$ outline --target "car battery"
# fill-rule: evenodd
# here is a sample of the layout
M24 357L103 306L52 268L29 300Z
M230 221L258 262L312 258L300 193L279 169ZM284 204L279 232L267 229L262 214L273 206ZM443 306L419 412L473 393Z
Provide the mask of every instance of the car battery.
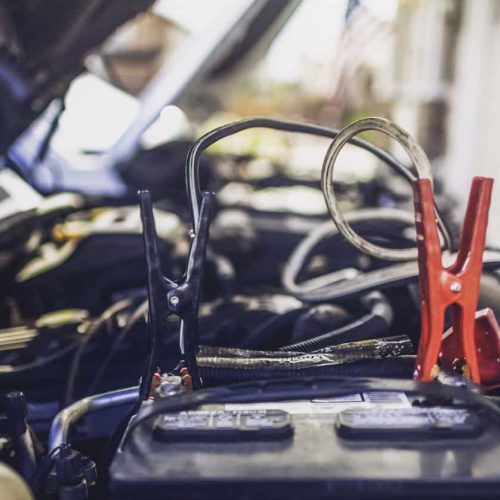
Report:
M161 414L136 426L123 442L115 456L111 469L111 485L117 499L171 498L293 498L406 498L421 495L427 498L466 498L497 497L500 490L500 428L476 408L463 406L434 406L414 405L404 392L368 392L333 398L258 403L205 405L183 412Z

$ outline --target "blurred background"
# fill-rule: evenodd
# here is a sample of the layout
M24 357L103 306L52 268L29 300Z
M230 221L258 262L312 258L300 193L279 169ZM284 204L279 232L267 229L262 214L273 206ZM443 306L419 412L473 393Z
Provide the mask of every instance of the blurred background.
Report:
M99 168L128 160L137 146L148 149L179 138L191 139L219 124L247 116L262 115L307 121L338 128L362 116L377 115L395 120L417 138L432 161L435 175L463 211L472 175L499 176L497 146L500 75L500 2L496 0L332 0L274 1L259 21L265 27L244 38L242 16L254 3L247 0L158 0L149 10L123 25L85 62L86 72L71 83L57 132L52 139L52 148L78 171L97 167L85 161L95 153L108 152L99 162ZM255 166L255 175L265 175L265 160L279 161L289 176L318 178L327 143L320 139L261 130L238 135L217 145L216 152L256 155L264 160ZM338 170L340 176L370 177L378 166L364 154L354 151L346 153L345 169ZM33 180L39 189L51 191L56 185L53 165L33 172ZM217 64L211 63L208 77L195 77L209 59L217 37L226 37L226 58L217 55ZM500 195L495 195L491 212L490 242L500 243ZM16 162L28 164L33 135L25 134L14 147ZM57 187L71 189L83 182L78 176L67 176ZM376 133L367 136L399 154L397 148ZM103 180L88 189L102 190ZM50 123L51 106L43 116ZM240 19L239 27L234 30L234 19Z

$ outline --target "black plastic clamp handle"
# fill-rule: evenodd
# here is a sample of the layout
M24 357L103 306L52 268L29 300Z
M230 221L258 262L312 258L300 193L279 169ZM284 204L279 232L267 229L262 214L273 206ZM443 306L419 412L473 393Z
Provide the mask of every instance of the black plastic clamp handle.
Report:
M157 236L151 198L149 191L139 191L139 195L147 269L149 313L148 312L149 326L150 354L142 384L140 394L143 399L148 399L152 376L158 364L157 353L157 348L164 330L166 318L172 314L176 315L181 318L179 341L181 352L193 381L193 388L198 390L202 385L196 359L196 355L198 348L198 314L201 282L206 255L211 220L215 202L215 193L207 192L203 193L200 213L197 225L198 229L193 238L190 250L186 271L182 279L175 281L169 279L162 274L158 248Z

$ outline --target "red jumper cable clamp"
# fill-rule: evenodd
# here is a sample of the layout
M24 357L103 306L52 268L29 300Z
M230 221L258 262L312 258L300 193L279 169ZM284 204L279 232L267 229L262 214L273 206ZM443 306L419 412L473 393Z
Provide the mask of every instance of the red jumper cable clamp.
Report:
M460 244L454 264L444 268L438 227L442 232L444 246L451 251L451 243L448 232L435 206L432 190L431 178L432 174L430 162L422 149L406 131L391 121L376 117L369 117L357 121L342 129L329 147L323 163L321 185L330 214L340 233L357 249L379 259L398 261L418 260L422 325L414 378L423 381L433 380L442 368L460 373L486 388L500 387L500 330L492 310L477 311L487 224L493 182L491 178L476 177L472 184ZM344 217L334 192L332 179L335 162L342 148L357 134L369 130L378 130L399 142L411 159L417 174L406 172L405 176L410 179L413 186L417 235L417 249L393 249L379 246L361 237L349 225ZM443 336L446 312L449 307L452 313L452 328Z
M417 237L421 314L421 334L414 377L425 382L434 379L442 368L459 373L476 383L488 386L500 383L500 331L493 312L488 309L476 313L478 301L489 208L493 183L492 178L476 177L472 182L460 244L454 263L447 267L443 267L431 181L425 178L416 180L413 184ZM450 307L452 315L452 328L443 336L446 310Z

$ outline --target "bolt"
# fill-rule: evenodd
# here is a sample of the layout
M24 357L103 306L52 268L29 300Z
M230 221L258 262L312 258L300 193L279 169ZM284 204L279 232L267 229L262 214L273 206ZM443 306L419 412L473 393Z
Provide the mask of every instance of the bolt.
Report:
M171 305L176 306L178 305L180 300L178 296L174 295L170 298L170 301Z
M461 283L455 282L450 285L450 290L454 293L459 293L462 289Z

